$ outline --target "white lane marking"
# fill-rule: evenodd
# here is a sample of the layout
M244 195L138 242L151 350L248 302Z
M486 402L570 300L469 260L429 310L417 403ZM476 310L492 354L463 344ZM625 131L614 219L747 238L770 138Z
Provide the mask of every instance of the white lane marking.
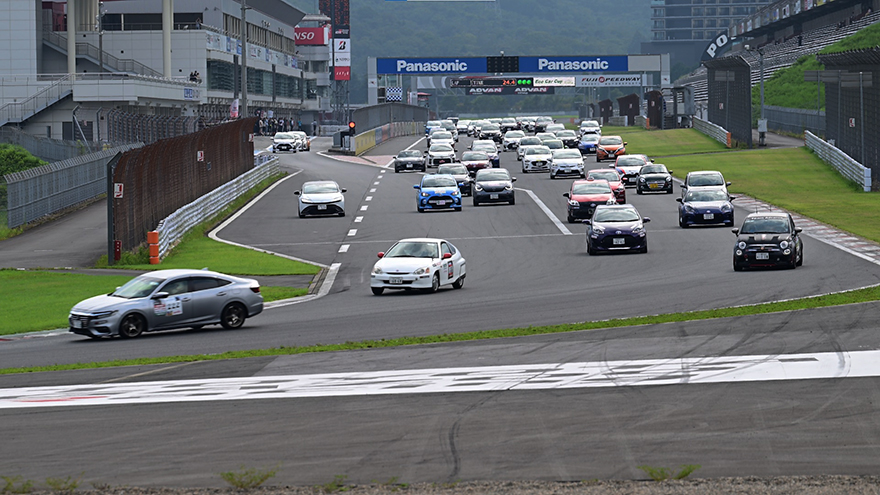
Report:
M223 239L218 236L220 232L276 187L285 181L299 174L303 170L299 170L281 179L273 184L218 226L208 234L210 238L216 241L273 255L300 262L312 264L327 269L327 265L316 262L262 249L255 247L230 241Z
M381 184L380 183L379 181L376 181L372 184L377 185Z
M370 193L374 193L376 192L376 188L371 188L369 191Z
M381 179L385 176L383 175L379 175L378 174L377 179Z
M355 236L357 233L357 229L350 229L348 232L347 236Z
M333 263L329 267L317 293L290 299L275 301L264 304L264 309L269 309L288 306L307 302L315 300L325 296L329 293L331 289L342 263Z
M540 199L533 191L527 189L517 188L516 189L527 193L533 200L564 235L573 235L573 234Z
M348 244L343 244L345 245L341 245L338 251L338 253L345 253L349 251L350 245Z
M363 216L359 216L354 219L354 223L361 223L364 217Z
M366 196L365 199L365 201L370 201L374 198L371 196Z
M399 370L280 376L271 376L32 387L0 389L0 409L206 401L415 394L432 393L521 391L646 386L733 383L871 377L880 376L880 350L839 353L700 357L622 361L610 361Z
M425 140L424 136L405 149L406 150L410 150L418 145L423 141ZM395 159L393 158L382 168L387 168L391 167L394 163Z
M360 211L367 211L368 207L368 205L364 205L360 207Z

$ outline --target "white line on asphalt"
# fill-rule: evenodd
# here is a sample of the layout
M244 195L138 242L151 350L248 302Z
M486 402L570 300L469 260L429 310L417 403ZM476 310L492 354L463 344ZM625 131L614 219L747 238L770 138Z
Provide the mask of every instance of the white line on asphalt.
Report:
M360 211L366 211L368 209L368 205L364 205L360 207Z
M370 193L374 193L376 192L376 188L371 188L369 191Z
M362 216L358 216L354 219L354 223L361 223L364 217Z
M347 236L355 236L357 232L357 229L350 229L348 232Z
M381 183L377 181L372 184L376 185L378 185Z
M341 245L338 251L338 253L345 253L349 251L350 245L348 244L343 244L345 245Z
M372 196L366 196L365 199L365 201L370 201L372 200Z
M517 188L515 189L526 192L535 202L543 211L556 226L564 235L574 235L555 215L540 199L533 191L527 189Z
M733 356L558 363L392 370L334 373L178 380L26 387L0 389L0 409L39 408L102 405L280 399L315 397L340 397L437 393L488 392L492 393L648 386L682 386L727 383L744 383L873 377L880 377L880 350L863 351Z
M409 150L415 147L425 139L425 137L421 138L405 149L405 150ZM387 168L394 164L395 159L392 158L383 168Z
M312 294L305 296L271 302L264 304L264 309L269 309L287 306L307 302L318 299L327 295L331 289L339 270L341 263L333 263L327 270L323 281L321 284L317 294Z

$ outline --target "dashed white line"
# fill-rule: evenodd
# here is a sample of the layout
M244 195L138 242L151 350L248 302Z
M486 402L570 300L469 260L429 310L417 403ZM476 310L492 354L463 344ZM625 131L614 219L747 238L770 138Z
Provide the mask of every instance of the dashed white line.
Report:
M369 192L371 193L375 193L376 192L376 188L371 188Z
M370 201L374 198L371 196L366 196L365 199L365 201Z
M343 244L345 245L341 245L338 251L338 253L345 253L349 251L350 245L348 244Z
M347 235L350 236L355 236L357 232L357 229L350 229Z
M354 223L361 223L364 217L363 216L359 216L354 219Z
M380 183L379 181L376 181L372 184L377 185L381 184Z
M364 205L360 207L360 211L366 211L368 209L368 205Z

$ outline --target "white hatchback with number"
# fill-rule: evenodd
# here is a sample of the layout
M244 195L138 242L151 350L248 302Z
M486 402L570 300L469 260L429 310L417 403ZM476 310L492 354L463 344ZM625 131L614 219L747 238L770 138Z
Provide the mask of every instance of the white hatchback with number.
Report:
M455 289L462 289L466 276L466 261L456 247L444 239L428 238L412 238L398 241L386 252L380 252L377 256L381 259L375 264L371 274L370 284L373 295L381 295L385 289L402 289L407 290L420 289L435 293L442 285L450 285Z

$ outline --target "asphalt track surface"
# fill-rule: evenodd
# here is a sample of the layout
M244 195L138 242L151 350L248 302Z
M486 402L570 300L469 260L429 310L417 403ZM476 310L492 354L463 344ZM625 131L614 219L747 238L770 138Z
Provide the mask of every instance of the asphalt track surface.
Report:
M598 478L644 479L637 465L670 466L701 464L700 477L874 473L876 467L878 379L869 377L716 384L688 384L598 389L507 391L70 407L0 411L0 431L5 439L0 471L36 479L86 471L86 477L117 485L223 486L216 473L242 466L283 465L273 484L323 484L342 473L353 483L397 477L403 482L496 479L572 480ZM517 204L473 208L466 200L464 212L415 212L413 185L419 176L326 159L314 153L282 156L283 163L298 174L279 185L219 234L223 238L330 265L341 264L329 295L306 303L268 310L235 332L216 329L146 335L133 341L92 341L72 336L20 339L0 344L3 367L327 343L579 321L701 309L798 297L879 283L877 265L806 237L803 268L734 273L730 264L733 236L727 227L679 229L673 195L627 196L648 217L649 254L589 257L584 252L584 226L554 223L525 190L531 190L563 223L566 180L552 181L544 174L522 174L512 153L503 154L502 161L518 178ZM287 357L0 377L0 387L11 387L458 367L833 352L845 363L849 352L878 349L876 303L809 311L490 341ZM371 296L367 280L376 255L400 238L425 235L449 238L469 260L466 288L429 294L389 293ZM297 219L293 192L305 179L332 178L348 189L346 218ZM396 140L373 154L387 156L410 144Z

